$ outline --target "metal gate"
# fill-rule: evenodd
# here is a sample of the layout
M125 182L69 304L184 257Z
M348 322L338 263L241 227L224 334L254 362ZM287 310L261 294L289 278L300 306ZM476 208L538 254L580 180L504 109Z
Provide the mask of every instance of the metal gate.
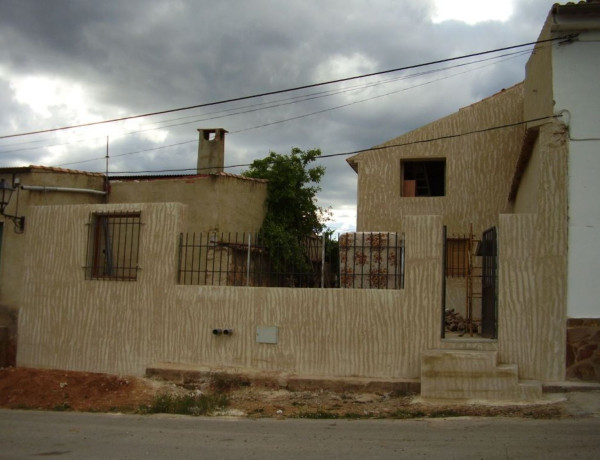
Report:
M482 325L481 336L489 338L497 338L497 228L493 227L483 232L481 244L477 255L482 256Z

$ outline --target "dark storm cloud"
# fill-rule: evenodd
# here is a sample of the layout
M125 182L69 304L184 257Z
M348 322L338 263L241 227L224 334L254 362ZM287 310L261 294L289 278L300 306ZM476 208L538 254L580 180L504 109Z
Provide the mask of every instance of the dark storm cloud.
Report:
M535 40L553 1L545 0L515 1L514 15L508 22L487 22L470 26L454 20L435 25L431 21L432 1L388 1L371 4L347 0L321 2L227 1L63 1L3 0L0 11L0 134L68 125L88 121L76 119L59 107L52 107L53 117L42 117L14 100L14 82L33 74L83 86L89 103L85 112L101 120L272 91L356 74L406 66ZM248 163L273 151L288 152L291 147L321 148L324 154L347 152L379 144L512 85L523 79L525 58L520 57L453 78L448 74L425 76L350 93L224 118L200 121L202 115L218 110L289 98L291 94L150 118L143 124L198 114L197 122L167 129L165 141L138 134L110 141L114 155L196 139L198 127L223 127L229 130L226 161L230 164ZM151 170L194 167L196 146L194 142L171 148L113 158L111 170ZM328 169L320 196L323 206L339 206L355 204L355 174L341 157L323 160ZM50 154L42 150L4 154L6 141L0 141L0 162L40 163L46 157L62 163L97 157L103 142L78 143ZM363 99L368 101L306 117L302 116ZM104 169L101 161L80 164L81 169ZM438 77L445 79L423 86L416 86ZM307 95L330 87L303 91ZM55 141L53 136L45 136L49 143Z

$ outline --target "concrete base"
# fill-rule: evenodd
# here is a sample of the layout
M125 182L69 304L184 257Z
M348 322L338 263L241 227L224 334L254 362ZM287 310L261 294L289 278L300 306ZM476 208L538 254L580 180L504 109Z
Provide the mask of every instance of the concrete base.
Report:
M542 386L540 382L534 381L519 381L517 365L507 364L497 364L497 352L493 351L458 350L438 349L423 352L421 360L421 395L423 399L442 400L453 400L512 401L519 402L540 400L542 396Z
M399 395L418 394L420 390L420 382L415 380L372 379L368 378L344 377L303 376L263 370L227 367L212 367L196 365L173 363L156 363L146 369L146 376L164 380L188 387L196 387L213 384L217 381L229 382L233 385L242 386L250 385L286 389L290 391L312 391L327 390L341 393L346 392L377 393L394 393Z

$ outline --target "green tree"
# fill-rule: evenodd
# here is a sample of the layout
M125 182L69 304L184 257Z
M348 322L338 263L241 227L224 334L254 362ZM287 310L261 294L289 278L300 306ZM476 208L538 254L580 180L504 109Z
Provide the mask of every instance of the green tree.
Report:
M309 269L309 264L304 252L306 239L325 230L323 219L326 214L317 204L316 195L320 190L319 183L325 172L324 166L310 166L321 154L320 149L304 150L293 148L290 154L284 155L272 152L264 159L255 160L247 171L242 174L246 177L268 179L267 211L261 230L261 238L271 254L271 262L276 271L283 271L293 267L295 271Z

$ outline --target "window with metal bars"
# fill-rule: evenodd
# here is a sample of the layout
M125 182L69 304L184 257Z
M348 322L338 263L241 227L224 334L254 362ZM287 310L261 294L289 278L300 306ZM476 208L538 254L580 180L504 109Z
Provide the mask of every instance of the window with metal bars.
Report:
M88 225L88 245L85 272L86 279L135 281L137 279L141 219L140 212L112 212L108 213L92 213Z

